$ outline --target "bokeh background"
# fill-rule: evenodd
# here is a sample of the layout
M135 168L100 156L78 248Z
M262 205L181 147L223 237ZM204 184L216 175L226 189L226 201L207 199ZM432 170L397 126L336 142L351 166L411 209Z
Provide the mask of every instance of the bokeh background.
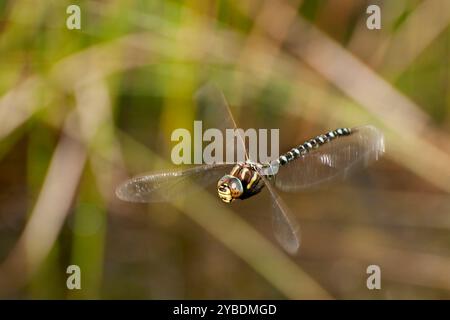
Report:
M1 0L0 5L0 298L86 299L253 298L293 299L326 298L349 299L381 299L450 298L450 29L450 2L445 0L362 1L358 0L206 1L61 1ZM137 173L170 167L171 131L179 127L190 128L196 115L192 95L203 82L213 80L224 92L240 127L280 128L281 151L332 128L374 124L386 134L386 153L382 160L347 181L327 188L295 194L280 193L302 226L302 244L298 256L288 256L278 246L271 235L268 193L228 206L218 201L213 188L200 192L184 203L141 205L125 203L115 198L114 189L121 181ZM368 290L366 268L373 263L382 267L382 290ZM66 7L74 3L81 7L81 30L66 29ZM72 264L81 266L81 290L66 289L66 267ZM366 8L372 3L381 7L382 30L368 30Z

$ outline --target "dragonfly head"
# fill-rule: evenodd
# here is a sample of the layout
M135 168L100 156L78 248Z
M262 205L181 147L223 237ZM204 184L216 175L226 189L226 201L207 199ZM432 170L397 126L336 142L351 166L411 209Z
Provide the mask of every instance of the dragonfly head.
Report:
M242 183L238 178L230 175L225 175L219 180L217 185L218 195L220 199L226 203L230 203L234 200L238 198L242 195L244 191Z

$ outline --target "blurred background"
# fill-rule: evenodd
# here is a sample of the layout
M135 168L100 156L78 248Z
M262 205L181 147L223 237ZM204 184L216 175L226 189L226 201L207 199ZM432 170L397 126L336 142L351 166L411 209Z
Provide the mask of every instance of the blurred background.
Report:
M0 0L0 298L40 299L184 299L219 298L286 299L334 298L339 299L385 299L450 298L450 29L450 2L445 0L363 1L359 0L205 1L62 1ZM183 203L141 205L122 202L113 195L117 184L135 174L170 167L171 133L175 128L191 128L195 113L192 96L201 84L212 79L225 93L240 128L280 128L280 152L328 130L344 126L375 125L385 133L386 154L379 162L345 182L323 189L294 194L280 193L301 224L302 244L297 257L285 254L274 240L270 228L268 192L230 206L219 202L213 186ZM373 264L381 266L381 290L366 289L366 267ZM81 290L66 289L66 268L73 263L81 268ZM381 30L368 30L366 8L373 3L381 8ZM68 30L66 8L73 3L81 8L81 29Z

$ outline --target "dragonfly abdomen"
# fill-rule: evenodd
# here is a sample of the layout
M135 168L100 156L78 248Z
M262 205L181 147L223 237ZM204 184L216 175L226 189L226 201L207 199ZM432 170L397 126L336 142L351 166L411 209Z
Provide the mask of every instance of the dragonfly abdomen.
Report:
M289 151L278 158L277 162L282 166L288 163L301 156L305 155L313 149L317 148L322 145L335 139L341 136L346 136L351 134L351 128L338 128L340 129L333 130L325 134L320 135L303 143L298 146L293 148Z

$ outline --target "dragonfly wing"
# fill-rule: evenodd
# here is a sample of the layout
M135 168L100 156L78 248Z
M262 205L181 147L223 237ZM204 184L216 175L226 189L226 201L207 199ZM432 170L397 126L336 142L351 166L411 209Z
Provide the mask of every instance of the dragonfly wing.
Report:
M270 181L263 175L261 176L271 196L272 206L272 223L274 235L277 240L284 250L291 254L296 254L300 246L300 227L287 206L278 194Z
M178 197L187 195L190 191L189 184L194 183L201 187L206 187L218 181L227 171L231 169L232 165L224 164L211 164L209 165L202 165L183 170L163 172L148 174L135 177L125 182L116 189L116 193L117 197L125 201L136 202L166 202Z
M195 99L198 110L198 115L203 121L203 129L216 129L221 132L225 142L224 145L224 156L228 150L234 150L233 156L235 156L237 150L241 150L242 158L238 158L237 161L245 161L248 157L244 138L243 134L240 130L236 130L237 126L228 104L222 91L215 86L212 82L207 82L195 93ZM233 130L234 134L233 139L227 139L227 129Z
M351 134L347 136L341 136L319 147L281 167L275 177L275 184L278 189L285 191L295 191L316 186L332 180L340 179L344 178L357 169L365 167L379 158L384 151L384 143L383 134L379 130L372 126L364 126L353 128Z

